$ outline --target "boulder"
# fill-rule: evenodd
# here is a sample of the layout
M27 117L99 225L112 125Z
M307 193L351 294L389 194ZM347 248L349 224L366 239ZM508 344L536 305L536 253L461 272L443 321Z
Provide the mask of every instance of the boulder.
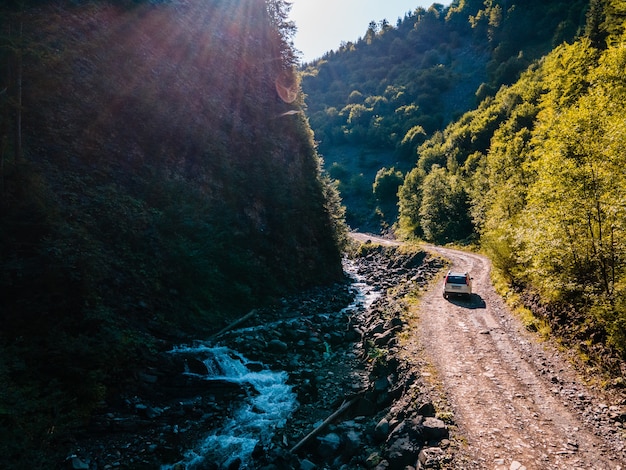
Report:
M420 451L420 445L407 437L403 437L394 441L387 450L386 455L386 459L389 463L389 470L404 470L408 466L415 465L418 460L418 456Z
M341 439L339 435L335 433L330 433L326 435L318 438L319 444L318 449L318 453L321 457L326 459L335 456L338 452L341 446Z
M420 406L417 411L418 414L425 417L435 417L436 411L435 407L432 403L428 402Z
M390 427L389 422L385 417L379 421L374 430L374 440L381 442L386 440L388 436Z
M395 327L382 332L374 334L372 338L374 343L378 347L383 347L388 345L395 337L397 332L401 330L401 326Z
M378 465L382 460L382 459L381 455L377 452L372 452L366 459L365 464L366 468L371 469L372 469L378 466Z
M390 463L386 460L382 460L377 466L376 464L375 470L386 470L390 468Z
M395 440L407 438L414 442L422 443L424 441L423 428L421 420L421 416L415 419L406 419L396 426L390 434L387 441L390 445Z
M268 342L267 348L268 352L280 354L283 353L287 353L289 349L288 344L278 339L274 339Z
M300 470L314 470L318 467L314 463L306 459L305 459L300 462Z
M426 418L422 424L423 435L425 440L430 441L434 441L438 442L449 437L449 432L447 427L445 423L437 418L430 417Z
M354 408L354 413L358 416L371 416L377 413L377 408L374 402L372 401L371 396L365 396L358 399L358 400Z
M361 434L353 430L349 430L344 436L343 440L345 443L343 453L347 458L346 460L358 454L358 452L363 448L363 443L361 438Z
M77 456L72 456L67 460L68 464L68 468L71 470L89 470L90 466L88 462L82 459Z
M374 384L374 390L376 394L379 394L387 391L390 385L389 379L386 377L381 377L376 380Z
M432 447L428 448L425 448L420 451L418 461L419 459L419 464L418 469L437 469L441 468L442 463L445 459L446 455L442 449L438 447Z
M186 369L191 373L205 376L208 375L208 368L204 362L194 357L188 357L185 359Z
M163 410L161 408L155 407L140 403L135 405L135 409L138 415L143 418L151 419L155 419L159 417L163 414Z

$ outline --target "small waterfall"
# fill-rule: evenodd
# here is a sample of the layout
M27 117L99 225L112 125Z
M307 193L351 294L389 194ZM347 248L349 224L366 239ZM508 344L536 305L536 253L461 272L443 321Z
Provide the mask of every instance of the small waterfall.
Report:
M213 345L206 343L200 343L191 347L181 346L172 350L173 354L188 354L202 360L209 371L207 379L216 380L224 380L254 387L258 395L248 397L242 405L226 422L220 430L213 431L195 448L187 452L183 461L173 465L162 466L160 470L173 470L178 464L182 464L186 470L205 469L207 464L216 464L219 469L227 469L236 462L240 462L238 469L242 470L251 468L251 456L257 444L268 444L278 429L283 427L290 416L297 406L296 395L287 384L288 374L284 372L276 372L265 369L259 371L259 363L253 363L237 352L226 347ZM367 310L381 295L380 290L366 283L364 277L359 275L355 265L350 262L344 262L344 270L353 279L352 286L356 294L353 302L341 311L358 310ZM306 317L300 316L292 321L296 324ZM258 327L251 327L237 330L243 332Z
M286 383L288 377L286 372L274 372L269 370L251 371L246 365L250 363L244 356L228 348L201 344L193 347L177 347L172 353L192 354L197 357L202 358L209 372L208 378L225 380L253 386L258 395L248 397L242 405L225 424L220 430L212 432L195 448L187 452L184 460L179 464L184 464L186 469L202 468L203 463L213 463L225 469L238 460L242 461L239 468L247 469L251 455L258 443L267 444L276 431L285 425L287 419L296 406L296 395ZM175 465L162 467L162 470L174 469Z
M357 291L354 302L350 306L346 307L346 310L353 309L357 306L362 309L365 310L369 309L376 300L382 296L381 292L372 286L369 285L364 282L356 280L352 285Z

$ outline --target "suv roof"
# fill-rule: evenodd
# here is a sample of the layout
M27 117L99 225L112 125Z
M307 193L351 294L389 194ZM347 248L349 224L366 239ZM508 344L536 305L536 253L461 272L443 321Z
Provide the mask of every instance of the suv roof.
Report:
M447 282L456 283L465 283L466 279L470 276L468 272L455 272L449 271L446 276L446 278Z
M468 272L458 272L448 271L444 279L443 292L444 298L448 298L449 295L458 295L471 296L472 292L472 279Z

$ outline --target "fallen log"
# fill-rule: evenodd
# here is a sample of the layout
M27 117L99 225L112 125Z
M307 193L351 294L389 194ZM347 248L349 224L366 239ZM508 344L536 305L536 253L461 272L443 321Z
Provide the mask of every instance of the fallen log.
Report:
M355 403L358 399L358 397L354 397L348 401L344 401L340 407L318 426L306 436L295 445L291 448L290 452L295 453L303 446L309 441L316 436L333 421L342 414Z
M238 319L210 337L211 338L208 339L213 340L242 323L249 319L251 317L256 313L256 312L255 308L248 313L242 317Z

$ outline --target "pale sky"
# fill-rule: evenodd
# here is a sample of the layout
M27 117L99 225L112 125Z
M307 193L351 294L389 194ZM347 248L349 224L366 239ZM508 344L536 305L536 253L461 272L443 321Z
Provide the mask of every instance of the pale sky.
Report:
M372 20L378 23L383 19L387 19L391 25L395 26L398 18L403 18L407 12L412 12L418 7L428 8L434 3L449 5L451 1L417 0L291 0L292 4L290 17L295 23L298 30L294 39L295 47L302 52L304 62L308 62L322 56L325 52L338 49L342 41L349 42L364 36L369 24Z

